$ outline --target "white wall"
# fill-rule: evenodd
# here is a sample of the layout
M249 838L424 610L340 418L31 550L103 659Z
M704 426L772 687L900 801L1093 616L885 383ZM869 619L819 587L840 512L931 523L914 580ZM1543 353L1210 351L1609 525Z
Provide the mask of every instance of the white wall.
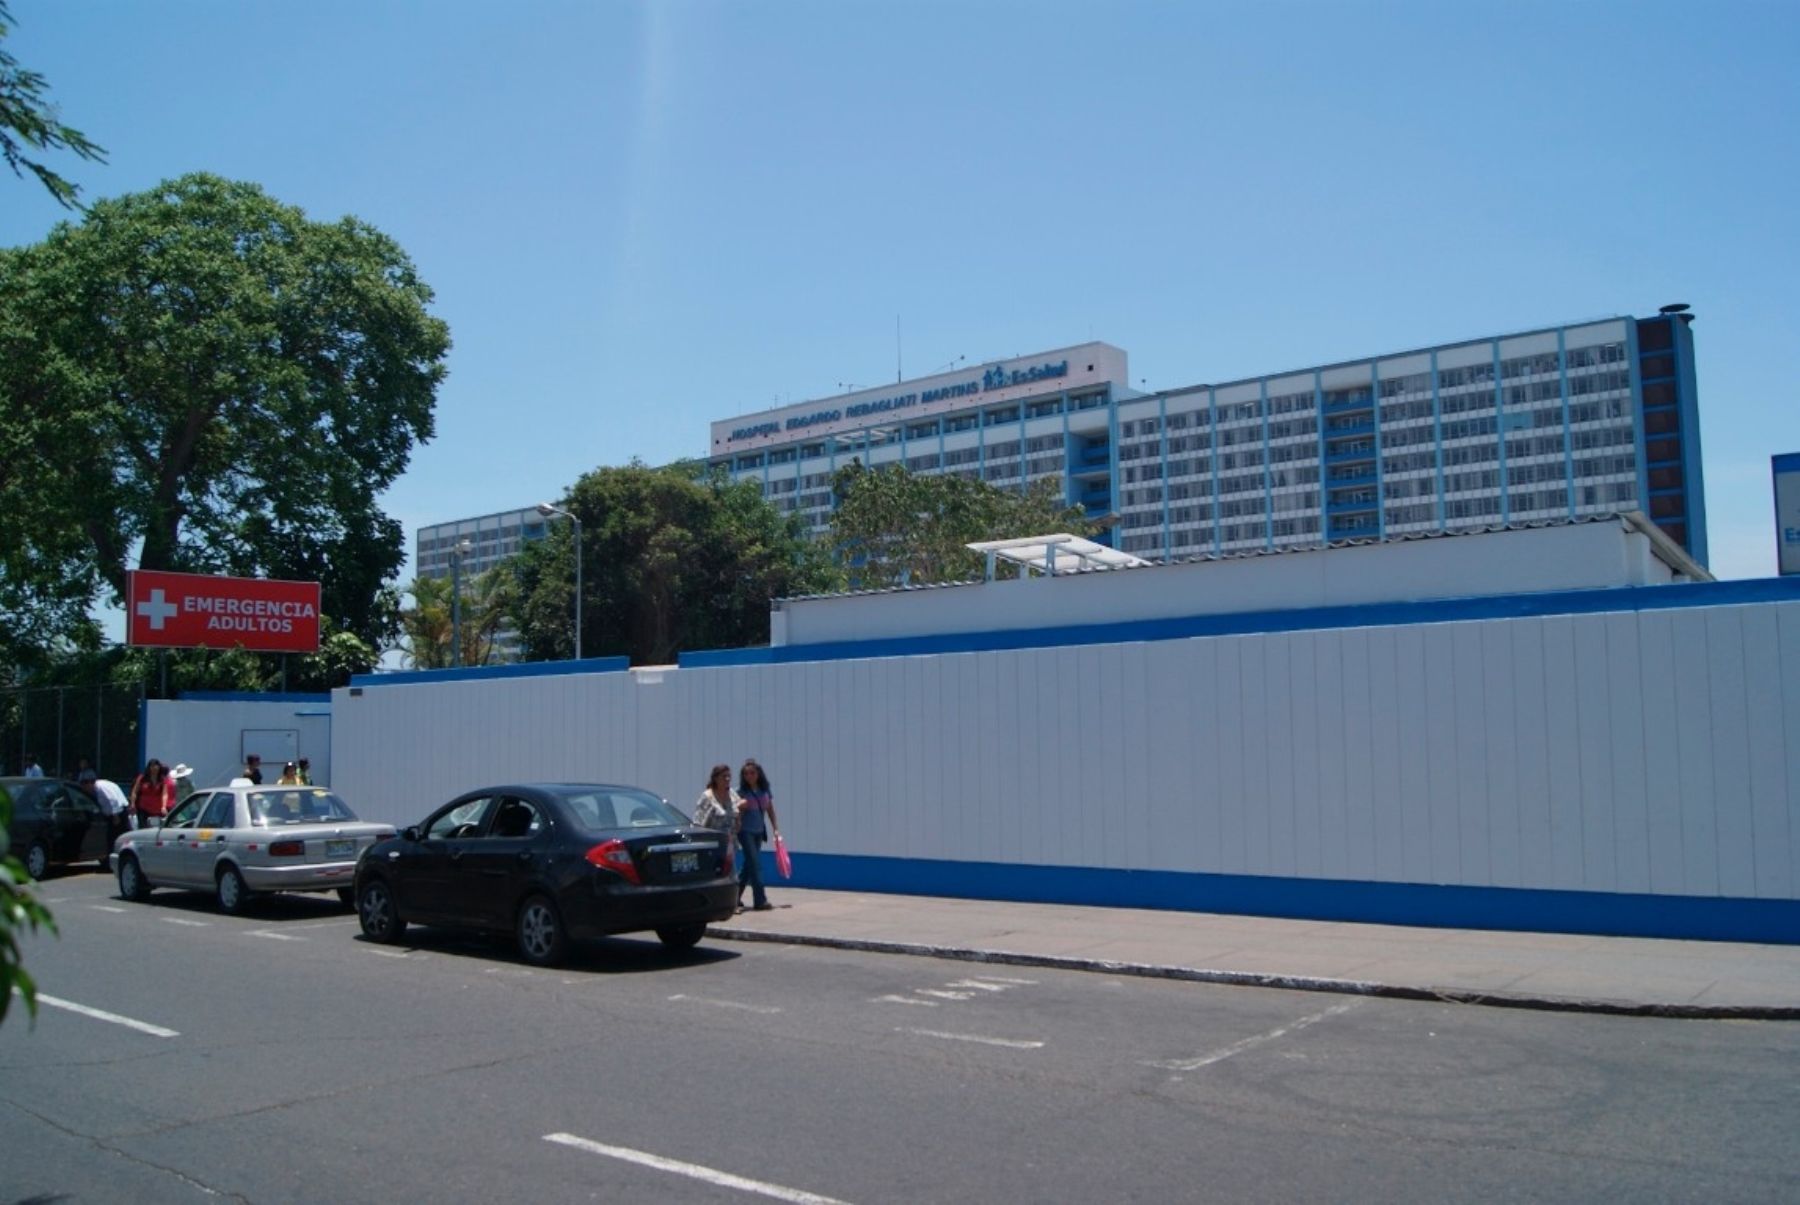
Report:
M1655 556L1647 537L1620 522L1604 521L1183 563L1128 570L857 595L841 595L783 601L782 642L799 645L953 632L1004 631L1158 618L1667 583L1673 578L1669 567Z
M298 755L310 759L313 782L332 786L332 719L326 701L190 700L150 700L146 703L144 756L158 758L171 767L183 762L195 769L191 780L197 788L224 784L241 770L242 734L247 730L292 730L297 733ZM273 782L282 769L265 765L265 781Z
M713 762L758 757L770 771L784 830L800 851L957 861L1706 896L1800 899L1800 600L911 657L397 685L334 692L336 786L366 815L408 824L457 791L510 780L608 780L638 783L689 806Z

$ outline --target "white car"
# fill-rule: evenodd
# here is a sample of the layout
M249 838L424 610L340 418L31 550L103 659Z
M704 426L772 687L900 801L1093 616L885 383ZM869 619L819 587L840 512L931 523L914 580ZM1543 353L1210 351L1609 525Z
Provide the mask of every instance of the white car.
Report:
M141 902L157 887L214 892L221 912L242 913L254 894L288 891L309 892L335 891L349 905L356 862L364 849L396 833L392 825L359 821L345 802L326 788L309 786L260 786L234 782L231 786L197 791L175 809L162 827L131 830L116 838L109 861L123 898Z

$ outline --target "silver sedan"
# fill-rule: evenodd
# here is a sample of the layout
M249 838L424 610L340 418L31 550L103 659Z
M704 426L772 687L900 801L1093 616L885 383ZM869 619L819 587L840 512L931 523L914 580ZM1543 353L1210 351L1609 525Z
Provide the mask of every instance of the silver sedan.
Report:
M157 887L213 892L222 912L241 913L255 894L288 891L314 892L335 891L348 904L357 859L364 849L396 832L391 824L361 822L342 799L323 787L235 785L195 792L175 809L162 827L131 830L116 838L110 858L123 898L141 902Z

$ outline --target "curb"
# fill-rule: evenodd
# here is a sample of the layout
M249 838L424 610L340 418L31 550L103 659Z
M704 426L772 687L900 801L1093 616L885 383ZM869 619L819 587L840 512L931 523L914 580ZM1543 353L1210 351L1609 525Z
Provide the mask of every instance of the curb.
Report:
M1320 977L1221 970L877 940L826 937L757 930L727 930L714 926L708 928L709 937L738 942L779 944L1083 972L1091 972L1202 983L1452 1003L1497 1008L1691 1020L1753 1020L1800 1021L1800 1005L1713 1005L1644 1002L1537 995L1476 989L1423 987Z

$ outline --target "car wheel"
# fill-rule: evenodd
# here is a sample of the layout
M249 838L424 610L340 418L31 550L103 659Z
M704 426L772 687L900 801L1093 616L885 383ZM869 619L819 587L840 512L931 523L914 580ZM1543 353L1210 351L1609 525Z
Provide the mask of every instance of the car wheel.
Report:
M27 850L24 864L28 875L33 880L41 880L48 871L50 863L47 847L40 841L34 841Z
M408 923L399 916L390 888L382 879L369 879L361 886L357 899L357 908L361 929L365 936L374 941L386 944L397 943Z
M682 951L690 949L696 945L705 934L706 925L702 923L687 926L657 929L656 934L664 946L673 951Z
M527 899L519 911L516 928L518 949L523 959L534 966L553 966L561 961L566 951L566 937L555 905L545 896L537 895Z
M230 915L240 914L247 908L250 898L250 894L238 870L228 864L218 872L216 897L219 910Z
M151 891L151 885L142 872L137 860L134 856L126 855L119 860L118 878L121 897L131 902L142 902L148 899Z
M355 909L356 905L355 889L348 887L337 889L335 894L342 905L348 908Z

